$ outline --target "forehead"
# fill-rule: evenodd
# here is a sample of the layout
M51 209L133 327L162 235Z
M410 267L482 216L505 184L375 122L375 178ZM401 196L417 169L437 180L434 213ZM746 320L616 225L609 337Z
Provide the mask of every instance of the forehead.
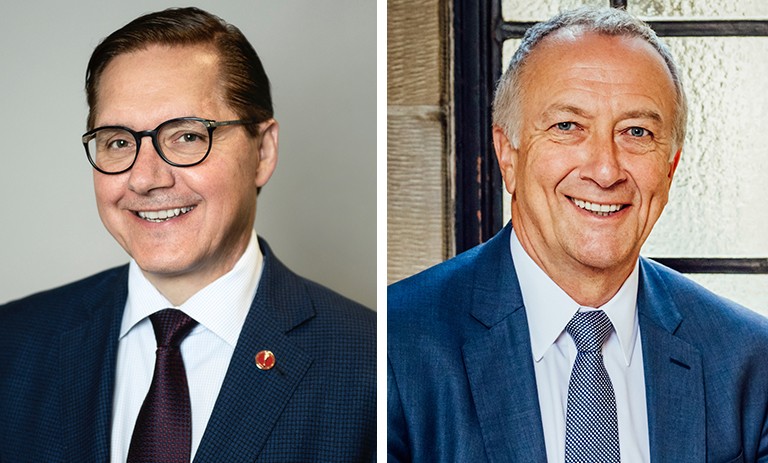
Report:
M199 113L204 107L222 103L222 89L219 77L219 60L216 52L213 48L203 45L181 46L152 45L146 48L116 56L107 64L98 82L96 118L98 125L115 122L102 119L124 119L126 114L141 114L147 117L154 113L168 112L172 117L194 115L203 115Z
M537 62L546 61L551 61L556 57L561 58L554 61L567 62L592 58L596 60L607 60L615 58L626 63L640 60L649 65L663 69L668 75L668 70L662 56L653 46L642 37L629 35L613 35L597 32L587 31L579 27L570 27L558 30L543 38L530 53L527 66Z
M523 105L535 96L541 99L549 99L564 95L573 96L580 95L586 100L614 99L620 104L645 98L665 109L671 109L674 105L676 94L672 77L663 58L654 47L640 37L615 36L569 29L564 29L546 37L531 53L523 68L520 83L522 92L525 96Z

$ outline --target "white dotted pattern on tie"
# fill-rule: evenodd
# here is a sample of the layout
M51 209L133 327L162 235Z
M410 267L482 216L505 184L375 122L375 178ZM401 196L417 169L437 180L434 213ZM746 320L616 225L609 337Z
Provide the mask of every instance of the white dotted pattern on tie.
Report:
M578 312L566 326L566 330L575 342L578 353L572 370L569 384L566 417L565 463L620 463L620 456L615 395L610 378L605 368L602 353L602 345L614 328L604 311Z

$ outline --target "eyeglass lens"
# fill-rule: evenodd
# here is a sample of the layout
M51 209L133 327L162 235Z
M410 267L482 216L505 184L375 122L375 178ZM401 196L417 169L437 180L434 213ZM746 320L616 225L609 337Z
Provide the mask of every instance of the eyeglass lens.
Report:
M174 120L162 124L154 135L162 155L167 161L180 166L196 164L206 156L210 147L209 130L203 122L194 120ZM120 128L105 127L94 132L88 142L88 152L95 165L100 169L106 172L120 172L130 167L137 155L137 140L130 131Z

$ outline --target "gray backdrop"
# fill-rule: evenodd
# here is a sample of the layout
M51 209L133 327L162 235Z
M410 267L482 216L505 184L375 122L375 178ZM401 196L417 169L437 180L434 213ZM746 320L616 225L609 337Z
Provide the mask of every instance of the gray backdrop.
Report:
M193 4L218 15L239 27L258 51L272 84L276 118L280 124L280 150L277 171L259 196L256 231L267 239L278 257L299 274L309 277L369 306L376 307L376 3L371 0L230 1L198 1ZM0 19L1 66L0 79L0 129L3 152L0 156L0 197L2 201L2 224L0 228L0 303L59 285L128 261L128 257L101 225L95 206L91 171L79 138L85 129L86 107L83 88L84 71L92 50L102 38L140 14L182 4L156 0L64 2L45 0L4 7Z

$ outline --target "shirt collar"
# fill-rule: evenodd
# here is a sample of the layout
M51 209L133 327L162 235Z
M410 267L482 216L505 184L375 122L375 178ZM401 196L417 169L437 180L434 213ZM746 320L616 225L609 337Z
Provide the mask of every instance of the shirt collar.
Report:
M524 303L530 332L532 350L535 361L540 361L546 352L557 340L574 314L580 310L596 310L593 308L580 306L541 269L526 252L517 237L513 229L510 238L510 248ZM638 326L636 304L639 281L639 259L632 272L613 298L598 309L605 311L612 323L624 356L625 362L629 367L639 329Z
M256 292L262 272L263 258L255 231L252 230L250 241L244 253L230 271L199 291L178 307L173 306L151 283L145 276L133 258L129 264L128 295L120 332L120 340L137 324L159 310L172 307L181 310L234 348Z

